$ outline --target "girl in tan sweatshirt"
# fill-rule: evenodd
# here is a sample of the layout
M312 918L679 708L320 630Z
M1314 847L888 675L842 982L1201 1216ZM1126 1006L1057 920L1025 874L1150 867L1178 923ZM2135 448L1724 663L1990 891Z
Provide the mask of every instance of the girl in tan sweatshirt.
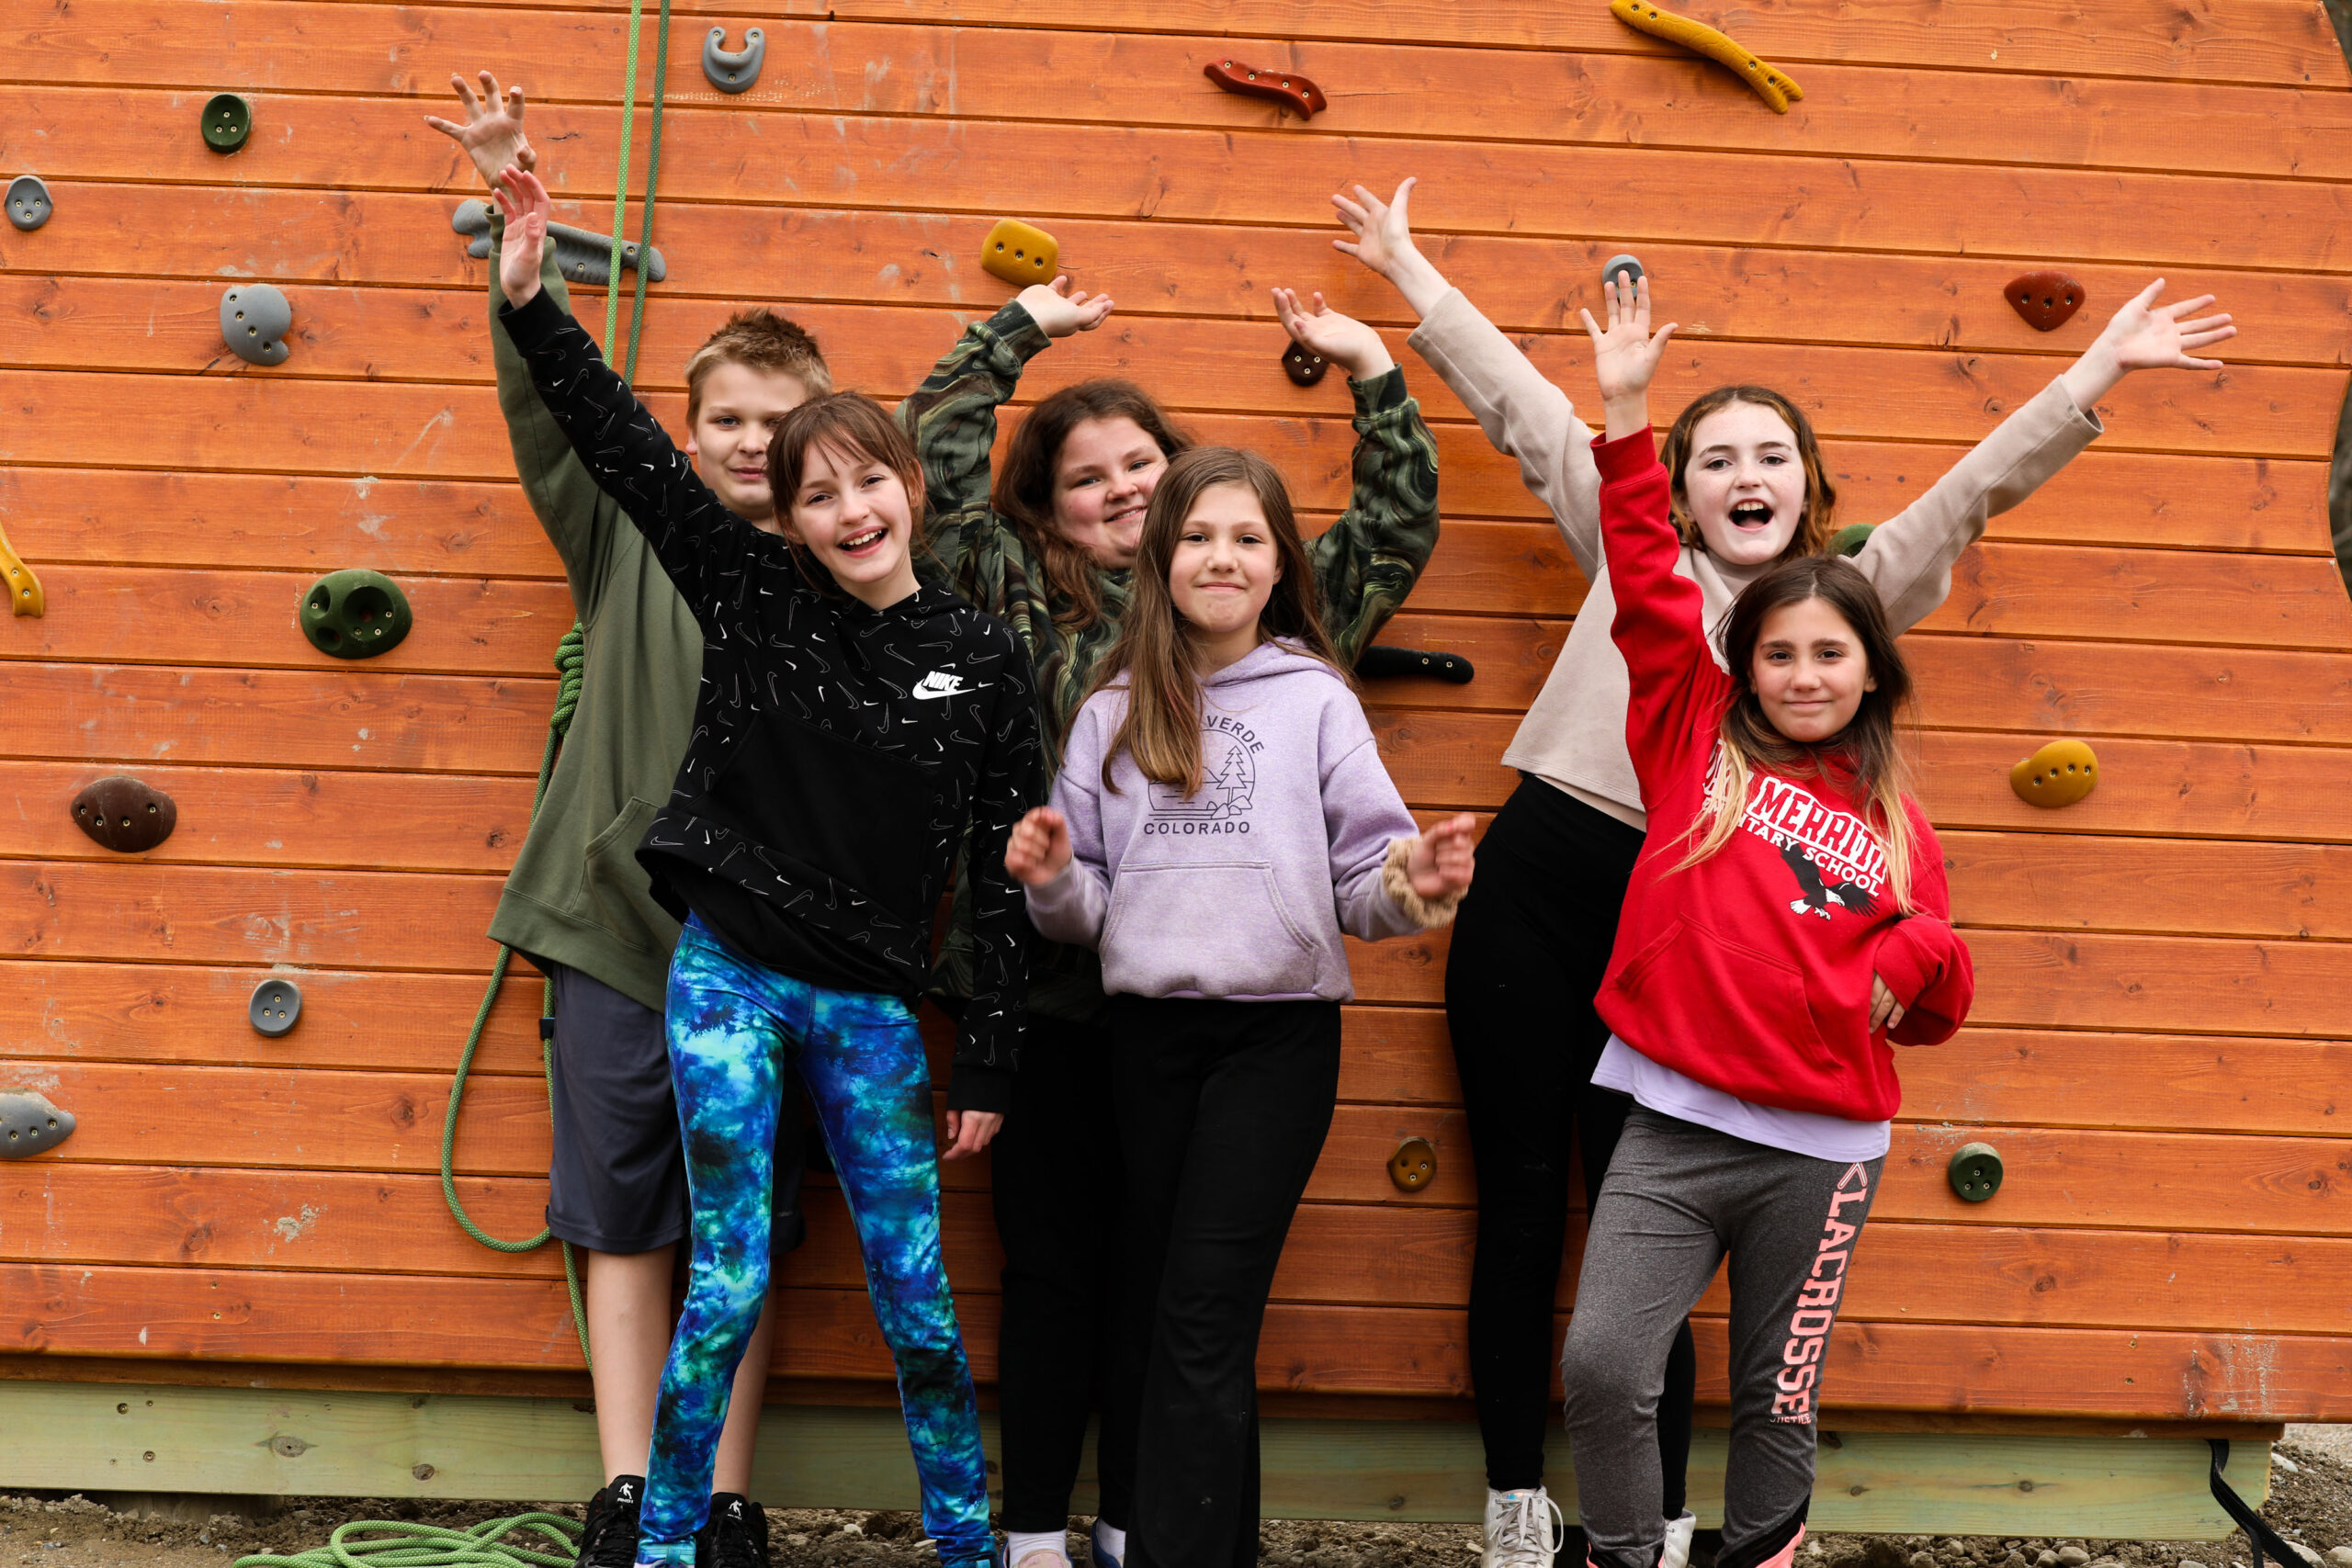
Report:
M1594 434L1570 401L1415 248L1408 225L1409 178L1385 204L1364 187L1333 200L1353 238L1333 243L1395 285L1421 321L1408 341L1475 414L1494 447L1516 460L1530 491L1548 508L1591 588L1549 677L1502 759L1522 777L1482 843L1482 876L1460 909L1446 976L1446 1001L1481 1198L1467 1343L1488 1470L1485 1568L1546 1568L1565 1529L1542 1483L1553 1317L1565 1241L1571 1128L1579 1130L1586 1192L1598 1192L1632 1101L1589 1082L1609 1032L1593 1008L1646 822L1626 739L1628 671L1609 633L1616 608L1601 554ZM1951 565L1995 515L2018 504L2102 433L2093 408L2130 371L2147 367L2220 368L2188 352L2235 334L2226 314L2187 321L2211 296L2160 307L2161 278L2120 310L2088 351L2000 425L1915 502L1874 530L1855 558L1898 634L1931 613L1950 592ZM1743 588L1774 561L1827 547L1837 501L1810 424L1791 400L1762 388L1730 388L1705 394L1677 420L1662 450L1682 547L1675 573L1699 584L1704 626L1719 628ZM1657 1415L1667 1538L1662 1568L1684 1568L1694 1520L1682 1506L1696 1362L1686 1325L1663 1372Z

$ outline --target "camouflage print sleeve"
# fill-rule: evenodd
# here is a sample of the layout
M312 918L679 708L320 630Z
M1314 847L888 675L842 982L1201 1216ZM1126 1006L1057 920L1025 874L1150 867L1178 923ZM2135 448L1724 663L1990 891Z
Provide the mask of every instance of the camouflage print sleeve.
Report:
M1349 509L1310 546L1327 628L1342 660L1351 665L1407 597L1433 551L1439 533L1437 456L1434 442L1416 400L1407 392L1401 367L1366 382L1350 384L1356 401L1352 489Z
M925 541L955 586L995 574L997 568L984 558L1001 551L1010 533L989 508L990 458L997 434L997 409L1012 396L1027 361L1051 342L1016 299L986 321L972 324L897 412L899 422L915 445L923 472L926 502Z

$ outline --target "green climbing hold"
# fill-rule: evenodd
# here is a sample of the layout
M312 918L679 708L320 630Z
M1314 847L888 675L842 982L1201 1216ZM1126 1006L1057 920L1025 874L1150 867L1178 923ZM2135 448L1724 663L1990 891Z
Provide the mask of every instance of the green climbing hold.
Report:
M1983 1202L1992 1198L2001 1186L2004 1173L2000 1156L1992 1145L1983 1143L1969 1143L1954 1153L1948 1166L1948 1179L1955 1194L1967 1202Z
M413 613L402 591L392 580L376 571L361 569L349 569L327 574L312 585L303 598L299 618L304 635L317 649L333 657L354 660L377 656L397 647L413 626Z
M1850 558L1859 554L1872 534L1876 525L1870 524L1853 524L1841 528L1831 539L1827 551L1834 556Z
M216 152L226 154L239 150L249 138L252 127L251 106L238 95L222 93L212 96L204 107L200 127L204 141Z

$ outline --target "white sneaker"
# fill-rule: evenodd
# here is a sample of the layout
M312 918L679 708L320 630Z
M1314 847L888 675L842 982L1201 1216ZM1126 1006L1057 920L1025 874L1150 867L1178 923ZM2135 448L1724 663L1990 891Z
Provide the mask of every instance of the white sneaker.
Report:
M1506 1493L1488 1490L1484 1520L1485 1547L1480 1568L1552 1568L1553 1559L1566 1542L1565 1517L1542 1486L1533 1489Z
M1659 1568L1688 1568L1696 1524L1695 1514L1687 1511L1668 1524Z

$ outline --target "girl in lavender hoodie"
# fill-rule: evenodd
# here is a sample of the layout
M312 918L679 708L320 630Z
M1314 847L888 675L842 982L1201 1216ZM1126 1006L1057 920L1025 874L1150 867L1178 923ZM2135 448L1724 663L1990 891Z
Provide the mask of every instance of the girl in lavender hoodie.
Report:
M1254 1356L1277 1258L1331 1121L1340 1063L1341 1004L1353 995L1341 932L1374 941L1445 923L1472 879L1472 818L1458 816L1420 834L1382 765L1371 729L1321 627L1311 566L1279 473L1262 457L1231 448L1194 448L1171 463L1153 493L1141 534L1127 617L1096 686L1073 722L1053 799L1016 827L1005 857L1042 935L1099 949L1111 1010L1114 1101L1128 1158L1130 1344L1149 1346L1127 1568L1220 1568L1255 1561L1259 1521Z

